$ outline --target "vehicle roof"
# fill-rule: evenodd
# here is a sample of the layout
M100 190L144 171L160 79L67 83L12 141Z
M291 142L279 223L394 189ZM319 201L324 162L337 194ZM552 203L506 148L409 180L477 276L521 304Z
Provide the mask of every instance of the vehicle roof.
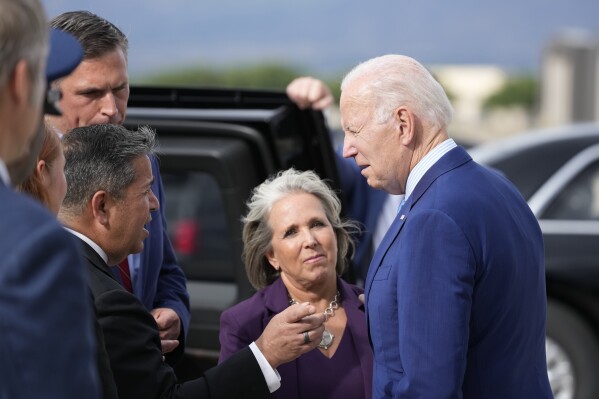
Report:
M590 146L599 142L599 124L592 123L562 126L555 128L530 131L515 137L477 146L468 150L473 159L477 162L497 169L515 184L527 201L541 186L548 179L568 161L581 151Z
M540 145L580 140L586 138L599 138L599 123L581 123L549 128L539 129L528 131L516 136L511 137L478 145L473 147L468 150L469 153L476 162L484 164L491 164L500 159L507 158L515 153L527 150Z

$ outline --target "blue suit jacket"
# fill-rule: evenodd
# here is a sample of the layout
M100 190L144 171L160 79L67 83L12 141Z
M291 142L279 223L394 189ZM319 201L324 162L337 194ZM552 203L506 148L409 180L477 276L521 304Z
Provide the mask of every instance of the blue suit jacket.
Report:
M366 283L366 297L369 334L375 357L373 388L373 398L552 398L546 369L545 348L546 297L542 235L537 221L525 202L511 183L497 173L475 163L462 147L457 147L446 154L427 171L389 229L373 259Z
M219 362L224 361L239 350L257 339L262 333L266 326L275 315L286 309L289 305L288 292L280 278L248 299L223 312L221 316L220 341L221 346ZM362 290L345 282L338 278L338 284L347 318L347 327L352 335L355 344L354 348L359 359L364 379L365 390L369 390L372 385L372 353L367 343L367 334L363 306L358 297ZM275 392L276 397L288 399L298 398L298 385L301 381L298 377L297 360L279 366L277 370L281 376L281 388ZM344 372L343 370L328 370L322 370L323 375L337 375ZM370 392L364 392L364 398L370 398Z
M182 270L179 266L167 232L166 220L164 215L165 203L164 191L160 174L158 161L155 157L151 157L152 171L154 178L152 189L160 203L160 208L152 214L152 220L147 227L150 234L144 243L144 248L140 255L140 268L136 270L133 290L135 294L149 311L155 308L164 307L175 310L182 322L182 331L179 338L181 342L175 351L174 355L181 354L184 348L185 337L189 327L190 317L190 311L189 298L186 287L186 277ZM119 280L118 273L112 272Z
M72 238L48 211L31 198L16 193L0 180L0 289L0 398L99 398L101 392L97 373L95 337L93 333L92 307L86 281L85 269L81 263L78 248Z

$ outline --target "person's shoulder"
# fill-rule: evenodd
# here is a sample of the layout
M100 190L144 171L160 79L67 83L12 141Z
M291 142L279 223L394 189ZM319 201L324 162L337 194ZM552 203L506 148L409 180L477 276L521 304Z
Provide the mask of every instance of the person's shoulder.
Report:
M242 319L245 321L249 321L257 319L263 319L269 312L269 297L272 293L272 286L267 286L258 291L250 297L232 306L221 314L221 319L226 320L230 318Z
M111 296L123 290L122 286L115 280L109 276L103 271L94 265L88 260L86 260L89 269L88 278L90 287L95 298L105 295Z
M6 239L2 240L5 245L9 245L14 249L26 246L53 246L55 252L59 252L64 249L63 245L71 249L74 245L70 235L50 212L42 204L26 195L14 192L7 192L5 191L0 194L0 201L3 205L0 208L0 230L5 231L10 231L10 234L3 235Z
M359 300L358 297L360 294L364 293L364 289L354 284L349 283L344 280L340 278L339 277L340 285L341 285L340 290L342 294L349 297L353 300Z
M17 220L25 224L31 224L39 222L52 222L57 225L56 218L38 201L25 194L18 193L9 189L0 190L0 202L2 203L2 207L0 207L0 212L3 216L0 220L5 223Z
M234 305L223 312L223 313L234 314L238 313L241 314L250 314L259 313L265 306L266 297L263 288L250 297Z

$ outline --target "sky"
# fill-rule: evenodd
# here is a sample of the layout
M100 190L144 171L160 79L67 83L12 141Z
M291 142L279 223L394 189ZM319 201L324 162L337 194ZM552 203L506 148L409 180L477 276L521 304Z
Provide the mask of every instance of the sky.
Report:
M191 0L42 0L49 18L66 11L86 9L114 22L130 39L129 64L132 79L162 71L193 66L225 68L267 62L283 63L319 77L342 74L361 61L383 54L396 53L410 55L426 65L453 64L492 64L511 70L538 73L544 48L564 30L599 40L599 0L418 0L414 1L392 0L355 1L351 0L301 0L297 1L253 0L219 0L213 1Z

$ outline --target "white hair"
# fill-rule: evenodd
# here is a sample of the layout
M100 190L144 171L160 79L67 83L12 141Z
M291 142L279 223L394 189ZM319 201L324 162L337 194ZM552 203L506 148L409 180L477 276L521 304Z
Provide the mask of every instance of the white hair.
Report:
M356 66L346 75L341 84L342 91L352 83L360 80L361 85L357 94L361 97L369 98L374 100L375 118L378 123L384 123L389 119L396 108L403 105L409 106L416 115L430 125L445 130L451 121L453 112L452 107L446 94L441 85L424 66L412 58L402 55L384 55L364 62Z

